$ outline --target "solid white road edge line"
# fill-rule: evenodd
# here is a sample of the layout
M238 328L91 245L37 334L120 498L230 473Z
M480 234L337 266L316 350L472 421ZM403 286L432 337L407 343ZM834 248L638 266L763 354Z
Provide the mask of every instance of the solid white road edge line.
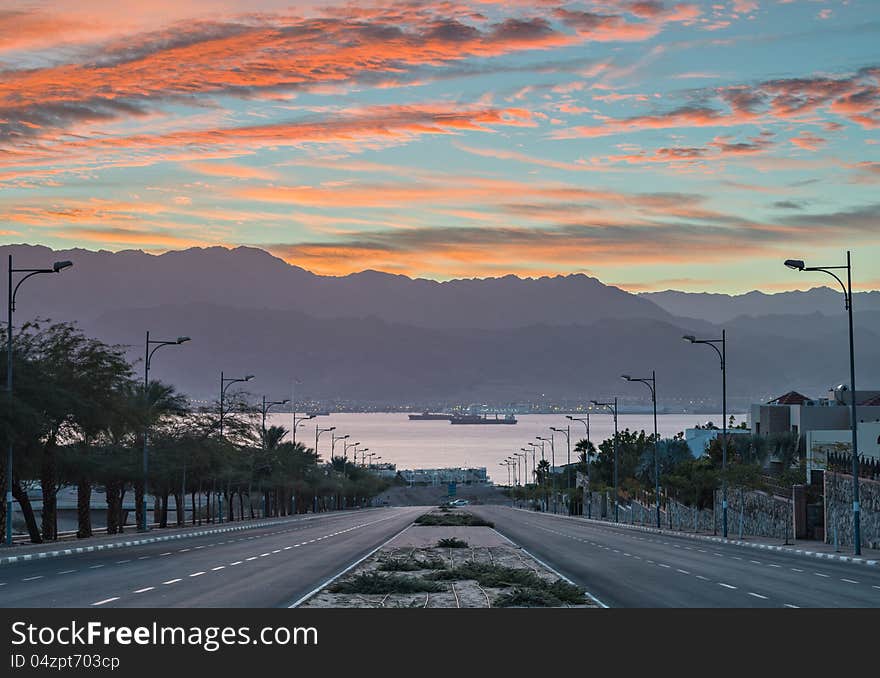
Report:
M552 567L548 564L538 558L526 549L493 527L492 530L501 537L509 542L514 546L520 549L544 567L563 580L572 585L578 586L572 580ZM585 596L604 609L608 609L610 607L594 595L585 589Z
M324 588L340 577L348 572L392 541L411 527L415 522L411 522L396 534L344 569L321 584L310 592L293 603L287 606L288 609L296 608L301 604L318 593Z

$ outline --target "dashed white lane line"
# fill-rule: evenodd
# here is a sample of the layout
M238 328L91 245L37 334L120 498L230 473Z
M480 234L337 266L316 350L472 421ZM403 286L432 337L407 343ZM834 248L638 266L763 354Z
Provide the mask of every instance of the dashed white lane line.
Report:
M165 552L158 555L163 556L171 555L172 552Z
M156 587L151 586L139 589L134 591L135 594L138 594L146 592L152 590Z
M246 558L246 561L252 561L257 559L257 556L252 556L254 557L250 557Z
M57 575L61 575L73 573L77 571L78 570L72 569L68 570L66 570L57 572Z
M131 562L131 559L128 559L124 560L116 561L115 565L116 564L123 564Z
M677 569L677 572L687 575L691 574L689 573L691 572L681 569Z
M794 605L790 604L784 604L784 607L789 608L800 609L799 606Z
M766 600L768 599L767 596L752 592L748 592L748 595L761 599Z
M705 581L710 581L709 578L706 577L701 575L695 575L697 579L699 579Z
M150 558L150 556L142 556L138 557L138 560L145 560Z
M754 560L750 560L749 562L755 564L761 564L761 561Z
M824 578L828 578L831 576L826 574L816 572L812 573L816 576L819 576Z
M176 583L181 581L181 579L179 578L175 578L161 583L164 585L168 585Z
M281 550L282 549L277 549L272 551L273 554L279 553Z
M768 564L769 567L779 568L783 567L782 566L778 564L774 564L770 563L772 564Z
M22 579L21 581L23 582L34 581L32 580L42 579L44 575L37 575L39 576L34 576Z
M790 568L792 571L802 573L805 571L803 569L795 568Z
M671 566L667 564L659 563L658 562L659 567L666 568L670 568Z
M98 565L93 565L88 568L90 569L98 569L104 567L104 565L102 564L96 564Z
M261 554L260 553L259 557L269 557L267 556L272 555L268 552L265 553Z
M197 571L199 572L192 573L189 575L187 576L191 577L195 577L200 576L205 574L205 571Z
M841 578L840 581L853 584L858 584L859 582L857 581L845 578Z
M91 605L93 606L97 606L104 605L104 604L112 602L119 599L119 597L112 597L107 599L106 599L92 603Z
M729 589L735 590L738 588L737 587L726 583L720 582L718 582L718 585Z
M234 566L237 565L242 564L243 561L236 561L230 563L230 566Z
M178 552L182 553L187 552L191 550L190 548L186 548L184 549L180 549Z
M218 571L224 569L225 569L226 566L222 565L210 569L213 571Z

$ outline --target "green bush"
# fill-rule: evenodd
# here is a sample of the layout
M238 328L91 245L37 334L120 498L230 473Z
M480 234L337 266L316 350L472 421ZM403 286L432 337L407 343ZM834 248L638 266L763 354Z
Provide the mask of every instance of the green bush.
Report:
M330 587L329 591L333 593L360 594L387 594L396 593L405 594L414 593L437 592L443 591L444 587L439 583L415 577L405 577L393 575L382 575L376 572L361 574L344 581L338 582Z
M469 544L465 541L453 537L449 538L440 539L437 543L437 547L444 548L468 548Z
M494 527L494 523L484 520L466 512L458 513L449 512L441 514L432 513L420 515L415 521L416 525L429 526L447 526L464 527L477 526Z
M551 584L544 583L539 587L516 587L513 591L502 594L494 602L495 607L560 607L566 604L578 605L584 603L584 592L579 588L562 581L557 581Z
M392 558L387 560L382 561L378 568L380 571L399 572L409 572L423 570L441 570L445 568L444 564L441 560L432 558L428 560L414 559L396 559Z

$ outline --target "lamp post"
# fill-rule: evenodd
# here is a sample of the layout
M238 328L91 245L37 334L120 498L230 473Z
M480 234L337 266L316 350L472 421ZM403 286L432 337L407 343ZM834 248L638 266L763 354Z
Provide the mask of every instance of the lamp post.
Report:
M14 269L13 264L13 257L10 253L8 260L8 313L7 336L7 387L10 411L12 407L13 387L13 314L15 310L15 299L18 289L25 280L33 276L44 273L57 273L74 265L69 261L62 261L54 262L51 268L35 269ZM13 440L12 431L9 431L10 438L8 443L6 472L7 476L5 542L7 546L12 546L13 458ZM26 273L23 276L13 288L13 277L14 273ZM14 418L10 417L10 422Z
M851 412L852 456L852 476L854 555L861 555L860 530L859 464L857 430L857 413L854 354L853 308L851 252L847 251L847 261L846 266L806 267L803 260L785 260L785 266L800 271L820 271L828 274L835 278L842 287L845 298L845 307L848 312L849 336ZM846 286L832 270L847 269L847 282Z
M350 437L350 433L342 436L337 436L331 432L331 465L333 460L335 452L335 445L336 441L348 439Z
M584 418L574 417L570 415L566 415L566 418L572 421L578 421L584 424L586 431L587 441L590 442L590 413L586 411L586 417Z
M220 437L223 438L224 413L225 393L227 388L234 383L247 382L253 379L255 375L247 375L242 378L226 378L221 370L220 410L219 417L220 418L219 427Z
M317 423L316 426L315 445L315 449L316 461L318 457L318 450L319 438L322 433L334 431L337 428L334 426L326 428L321 428Z
M295 397L295 385L303 383L298 379L294 378L291 385L291 397L290 401L292 406L292 428L291 430L292 442L295 447L296 443L296 432L299 422L300 422L315 418L316 414L306 414L302 417L297 417L296 409L297 409Z
M521 479L520 482L524 487L527 483L527 479L528 453L526 449L521 447L521 452L515 452L514 454L517 458L522 457L523 461L520 467L521 469L520 475Z
M656 521L658 530L661 528L660 509L659 465L658 456L658 437L657 414L656 381L656 373L652 369L652 374L650 378L634 378L629 375L622 375L622 379L628 382L640 382L646 385L651 391L653 410L654 436L654 465L655 487Z
M538 438L542 440L550 442L551 446L551 454L550 477L551 492L553 495L553 509L554 513L557 513L558 505L558 500L555 485L556 485L555 480L556 473L555 472L555 436L551 433L551 438Z
M555 427L551 427L552 431L561 433L566 436L567 448L566 480L566 489L571 490L571 456L570 433L570 424L564 429Z
M266 450L266 420L268 411L272 406L289 404L290 400L286 399L279 401L267 401L266 396L262 395L262 405L261 409L262 415L262 441L263 449Z
M726 330L722 330L722 335L720 339L698 340L692 335L686 335L682 338L692 344L705 344L713 348L720 358L722 377L722 501L722 534L724 539L728 538L727 491L726 469L727 463L727 449L728 445L727 436L726 378ZM716 345L721 344L721 349Z
M173 341L161 340L150 340L150 331L147 331L145 345L144 384L144 408L148 406L149 373L152 357L156 351L164 346L177 345L190 341L190 337L182 336ZM144 424L143 447L143 488L141 525L139 529L142 533L147 531L147 501L149 442L149 416L146 416Z
M547 511L549 510L549 499L547 485L547 477L545 476L542 483L544 491L545 503L544 510ZM536 436L536 440L540 441L541 454L542 462L546 461L545 460L545 443L548 439ZM537 443L530 443L536 446L537 446Z
M511 475L511 468L512 462L508 459L499 463L499 465L506 466L508 475L508 488L512 488Z
M615 522L619 522L619 504L618 481L618 400L615 396L613 403L606 403L593 400L592 404L598 407L602 407L607 409L612 413L614 422L613 457L614 455L613 466L614 502Z

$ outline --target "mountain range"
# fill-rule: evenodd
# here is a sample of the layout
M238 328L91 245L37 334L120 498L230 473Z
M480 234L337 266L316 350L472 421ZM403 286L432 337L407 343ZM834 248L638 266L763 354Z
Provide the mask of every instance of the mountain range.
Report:
M719 337L722 323L728 334L728 383L731 403L741 405L794 389L815 396L848 378L847 329L840 296L827 288L771 295L756 292L736 297L669 292L635 295L581 274L533 279L511 276L438 282L370 271L339 277L316 275L255 248L196 248L156 255L135 251L52 250L39 245L0 246L0 255L14 254L15 268L44 267L69 258L75 265L55 279L40 275L18 291L16 325L33 316L78 322L85 332L109 342L130 345L132 360L142 357L145 330L162 339L188 334L194 341L162 352L151 373L196 398L215 399L220 373L258 375L250 389L273 398L289 397L292 379L299 378L298 394L313 399L378 404L462 402L502 403L577 400L622 396L636 401L648 393L620 381L621 372L648 374L657 369L659 398L675 410L701 401L711 406L720 396L719 362L708 347L692 346L681 340L683 334ZM880 383L880 308L871 310L880 293L865 293L855 297L859 383L864 388Z

